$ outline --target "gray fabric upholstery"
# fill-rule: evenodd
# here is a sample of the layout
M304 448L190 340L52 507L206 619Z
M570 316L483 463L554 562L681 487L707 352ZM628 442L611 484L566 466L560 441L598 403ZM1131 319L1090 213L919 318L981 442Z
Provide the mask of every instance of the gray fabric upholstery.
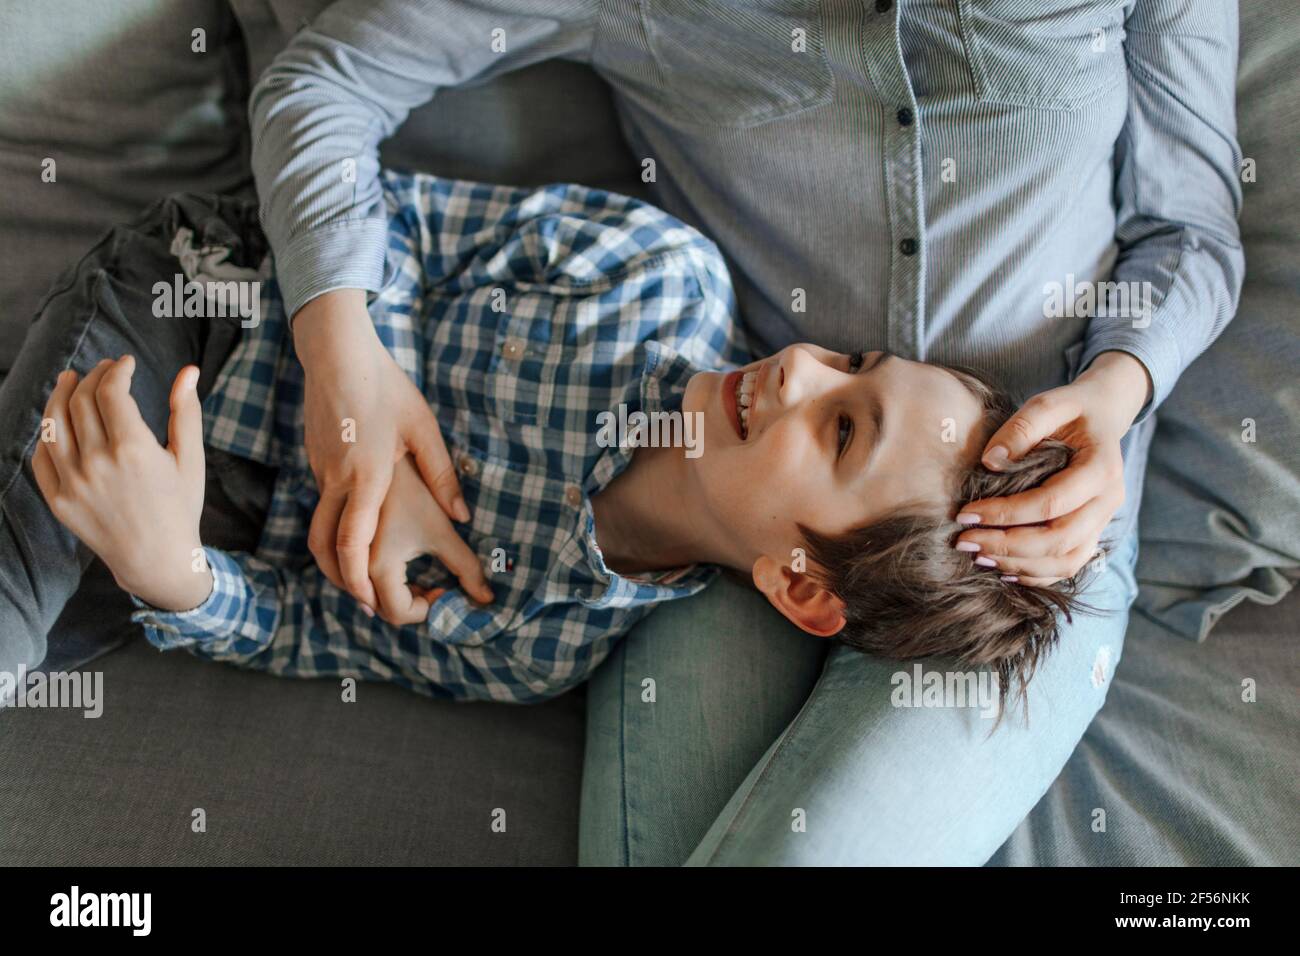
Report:
M546 864L575 863L584 702L576 693L530 708L427 701L390 685L361 684L354 703L343 703L338 682L282 680L201 661L182 652L161 653L140 639L90 666L103 671L104 715L94 720L70 710L5 710L0 723L0 862L7 864ZM193 809L206 811L207 833L191 832ZM493 811L505 810L505 833L492 832Z
M1300 865L1300 779L1297 775L1296 730L1300 722L1300 593L1294 591L1273 608L1245 602L1223 618L1210 641L1196 645L1142 619L1132 622L1106 703L1054 785L992 859L991 865L1113 866L1150 865ZM1104 809L1106 832L1093 832L1094 812ZM1256 702L1242 700L1247 679L1255 683Z
M1237 97L1239 134L1244 156L1255 163L1253 183L1246 176L1241 231L1247 255L1247 272L1237 315L1218 342L1186 371L1158 415L1158 432L1150 452L1140 527L1143 549L1137 575L1143 587L1135 611L1179 636L1202 641L1224 612L1246 598L1266 604L1278 601L1300 578L1300 308L1300 193L1293 170L1300 146L1300 6L1292 0L1249 0L1241 4L1241 49Z
M111 225L134 215L150 201L180 189L228 192L251 189L245 104L248 89L243 49L234 18L223 0L44 0L38 3L0 4L0 179L7 185L0 193L0 367L8 370L40 299L58 273ZM205 30L206 52L191 51L194 30ZM45 159L55 160L55 182L42 181Z

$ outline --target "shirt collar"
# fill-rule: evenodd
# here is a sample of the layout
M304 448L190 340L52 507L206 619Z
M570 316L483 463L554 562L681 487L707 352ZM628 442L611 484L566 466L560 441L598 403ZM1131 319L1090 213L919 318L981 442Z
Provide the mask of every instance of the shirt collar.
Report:
M576 538L582 549L584 561L595 586L590 592L577 595L579 601L593 607L628 606L683 597L701 590L716 576L717 568L710 565L692 565L651 574L632 576L620 575L608 567L597 543L592 497L602 490L628 466L635 448L616 446L610 448L597 460L584 484ZM644 343L645 359L640 376L636 395L637 403L628 402L628 413L638 410L647 414L680 410L687 385L692 376L703 369L664 343L652 340Z

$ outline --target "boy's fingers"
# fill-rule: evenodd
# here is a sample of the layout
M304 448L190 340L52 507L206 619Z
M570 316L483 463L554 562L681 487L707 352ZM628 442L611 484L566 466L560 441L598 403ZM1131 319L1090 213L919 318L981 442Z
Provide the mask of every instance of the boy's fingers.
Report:
M436 557L458 580L462 587L469 596L480 603L492 603L494 596L477 556L449 527L435 551Z
M1008 460L1018 460L1038 443L1078 416L1078 410L1073 403L1047 392L1034 396L997 430L986 444L981 463L991 470L999 472Z
M37 446L32 458L32 467L38 488L48 504L58 495L61 485L56 466L51 457L48 443L38 442Z
M391 568L370 569L378 595L380 616L387 622L398 626L419 623L427 617L430 602L405 581L405 565Z
M129 393L136 362L132 356L126 355L110 365L102 377L95 393L96 402L109 440L117 444L142 429L149 431L141 415L137 404Z
M103 360L92 369L77 385L68 402L71 420L76 431L79 450L83 455L104 448L107 442L107 434L101 418L95 396L96 391L110 364L107 360Z
M65 370L58 377L45 407L40 444L44 445L56 467L61 470L75 468L79 457L75 429L72 424L68 407L68 402L78 382L78 375L73 370ZM50 441L46 441L46 421L51 422Z
M201 405L196 389L199 371L196 366L190 365L183 368L174 380L169 397L170 413L168 425L168 449L177 461L183 473L201 481L205 473Z

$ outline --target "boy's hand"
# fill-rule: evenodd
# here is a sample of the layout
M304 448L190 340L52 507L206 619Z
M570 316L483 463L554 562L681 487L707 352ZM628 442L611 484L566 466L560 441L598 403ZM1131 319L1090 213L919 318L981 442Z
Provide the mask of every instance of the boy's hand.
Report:
M166 610L186 610L202 604L212 590L212 574L202 559L199 526L204 496L205 472L200 403L195 390L199 369L188 365L177 375L171 391L168 448L162 448L144 421L129 390L135 362L129 354L116 361L104 360L80 381L71 369L61 374L46 406L42 437L31 460L37 483L53 514L103 560L120 586L151 605Z
M407 583L406 568L409 561L421 555L432 554L459 579L461 586L471 598L485 604L494 599L477 556L462 540L425 484L411 457L406 455L396 464L388 495L381 508L377 531L370 552L369 576L377 591L379 615L393 625L417 624L427 617L431 604L445 589L423 590Z
M1034 489L1006 497L973 501L963 506L957 520L991 526L962 533L957 540L980 546L973 557L995 561L997 573L1016 576L1022 584L1047 585L1078 573L1096 553L1104 527L1124 502L1123 460L1119 443L1150 395L1151 383L1144 365L1127 353L1110 350L1099 355L1073 383L1034 396L990 438L982 457L985 466L997 471L1002 457L994 452L999 447L1014 461L1047 437L1059 439L1075 450L1069 465Z

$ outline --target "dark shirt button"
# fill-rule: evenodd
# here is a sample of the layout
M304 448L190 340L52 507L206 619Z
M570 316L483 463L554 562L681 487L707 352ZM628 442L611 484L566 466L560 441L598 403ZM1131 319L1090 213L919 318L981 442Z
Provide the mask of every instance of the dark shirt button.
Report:
M914 118L914 113L909 107L903 107L898 110L897 117L899 124L905 127L912 125Z
M912 256L917 252L918 246L916 240L912 238L906 238L900 242L900 251L907 256Z
M892 0L876 0L875 7L876 11L881 14L889 12L892 7Z

